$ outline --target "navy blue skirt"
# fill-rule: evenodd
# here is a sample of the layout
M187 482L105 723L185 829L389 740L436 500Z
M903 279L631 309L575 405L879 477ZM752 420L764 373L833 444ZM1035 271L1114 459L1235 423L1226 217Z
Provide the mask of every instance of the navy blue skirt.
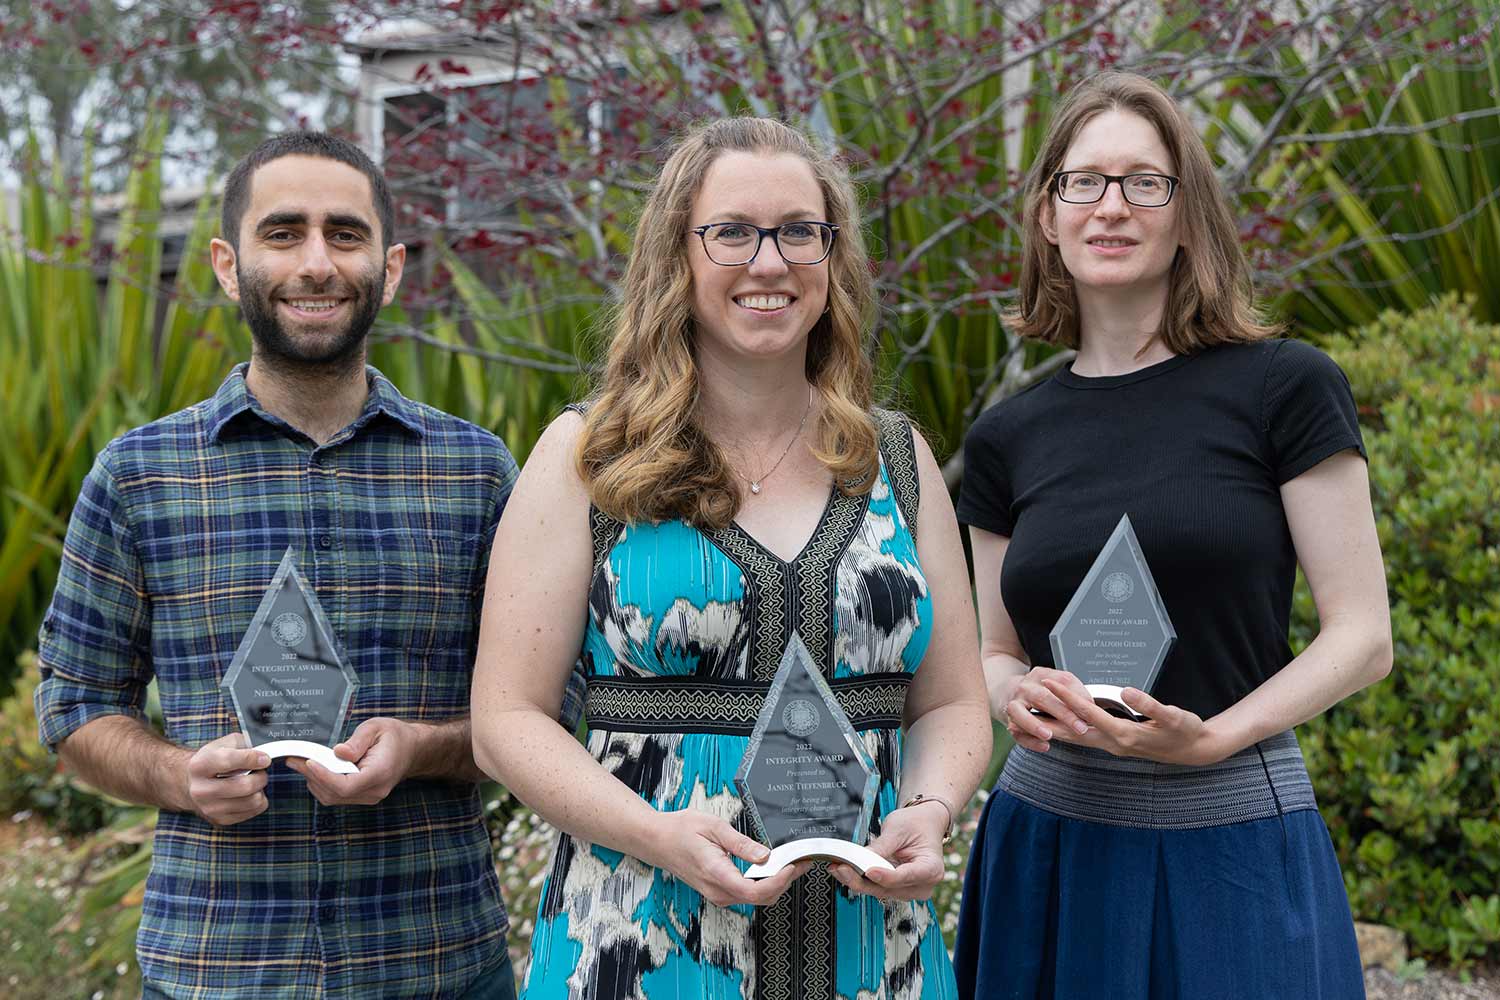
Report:
M1363 979L1347 897L1327 829L1317 811L1294 738L1284 733L1207 770L1124 760L1055 742L1046 755L1015 749L983 813L968 864L954 958L960 996L984 999L1109 998L1113 1000L1352 1000L1364 997Z

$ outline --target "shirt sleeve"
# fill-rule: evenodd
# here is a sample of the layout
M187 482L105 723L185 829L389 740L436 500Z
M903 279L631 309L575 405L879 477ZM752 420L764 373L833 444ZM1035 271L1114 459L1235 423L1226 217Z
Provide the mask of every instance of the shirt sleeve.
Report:
M34 697L41 741L52 749L87 722L107 715L123 715L144 719L145 692L153 674L150 654L151 608L124 503L108 464L110 449L104 449L84 482L66 533L58 582L39 634L40 683Z
M473 583L473 609L474 633L477 638L491 554L497 529L518 475L518 467L507 447L496 439L492 439L497 453L496 472L493 507L486 518L478 538Z
M1270 442L1276 483L1283 485L1335 453L1351 449L1368 458L1357 421L1357 411L1350 384L1340 367L1323 352L1304 342L1289 340L1279 343L1267 370L1263 404L1263 423Z
M1009 538L1015 529L1012 513L1012 488L1001 446L1004 436L994 410L977 420L965 438L963 476L956 516L960 522Z

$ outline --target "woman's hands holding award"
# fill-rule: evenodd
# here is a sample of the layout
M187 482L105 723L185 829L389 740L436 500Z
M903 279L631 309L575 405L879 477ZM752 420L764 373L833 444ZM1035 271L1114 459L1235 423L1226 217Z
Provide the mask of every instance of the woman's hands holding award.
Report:
M810 861L786 866L773 877L757 880L745 878L734 862L736 858L752 863L764 862L771 854L764 845L741 833L724 820L695 808L659 813L651 839L655 849L641 853L641 860L655 867L664 869L699 892L707 902L719 906L744 905L771 906L811 865Z
M880 782L875 763L800 637L793 633L767 692L734 780L757 841L726 821L695 807L657 814L646 837L648 848L637 855L646 863L669 871L716 905L770 905L818 861L830 861L829 873L852 890L890 898L926 899L943 874L942 844L947 808L935 808L939 801L892 811L885 819L881 835L866 845ZM752 863L742 875L736 860Z
M948 808L934 798L917 805L910 805L893 811L884 818L881 833L869 843L869 849L896 863L894 868L874 867L863 873L852 865L844 863L830 865L829 874L852 891L872 895L885 899L924 900L929 898L944 875L943 842L948 826Z
M1117 756L1133 757L1165 763L1202 765L1216 762L1228 755L1229 749L1221 746L1211 725L1192 712L1161 702L1133 686L1120 691L1122 702L1140 717L1137 722L1099 706L1094 693L1069 671L1038 667L1017 679L1005 708L1005 725L1018 745L1037 752L1046 752L1052 739L1103 750Z
M1122 696L1127 687L1149 693L1176 640L1176 634L1127 513L1123 515L1048 636L1055 667L1075 675L1089 695L1102 709L1139 722L1146 718Z
M1087 691L1080 691L1075 678L1071 684L1058 677L1050 676L1039 681L1075 716L1087 724L1085 733L1062 731L1057 736L1070 742L1103 750L1117 756L1134 757L1163 763L1197 765L1214 763L1228 756L1228 750L1220 745L1210 725L1193 712L1160 702L1144 692L1133 688L1124 689L1123 696L1127 704L1144 717L1140 723L1123 719L1099 707ZM1062 672L1048 671L1054 675Z
M1049 635L1056 670L1038 666L1016 681L1005 709L1007 727L1020 746L1043 753L1052 738L1100 749L1115 755L1178 764L1207 764L1227 756L1208 724L1195 713L1155 700L1149 693L1177 637L1128 516L1124 514Z
M774 877L789 865L811 859L842 862L861 873L895 867L866 844L879 783L875 765L800 637L792 634L767 694L735 780L758 835L772 848L767 858L744 873L751 879Z

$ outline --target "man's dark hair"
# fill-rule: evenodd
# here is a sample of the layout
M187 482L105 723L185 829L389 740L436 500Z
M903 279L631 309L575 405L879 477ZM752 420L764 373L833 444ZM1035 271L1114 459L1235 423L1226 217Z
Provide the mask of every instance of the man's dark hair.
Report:
M324 132L298 131L279 134L265 140L236 164L226 180L222 198L221 229L223 238L239 251L239 226L248 207L252 176L258 168L279 158L296 155L326 158L351 166L365 175L370 184L373 204L380 226L383 251L391 246L394 210L391 192L382 172L357 145Z

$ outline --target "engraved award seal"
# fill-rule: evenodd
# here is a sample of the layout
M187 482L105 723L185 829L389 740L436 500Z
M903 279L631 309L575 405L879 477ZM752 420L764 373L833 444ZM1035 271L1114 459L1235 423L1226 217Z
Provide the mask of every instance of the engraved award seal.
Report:
M1133 595L1135 587L1134 581L1129 574L1122 572L1114 572L1107 575L1102 582L1101 591L1105 599L1113 604L1123 603Z
M796 699L789 702L785 707L782 714L782 722L787 732L797 737L805 737L816 731L820 723L820 717L817 706L807 699Z
M280 645L289 648L295 646L304 640L307 634L307 623L301 615L291 612L278 615L272 622L271 627L272 638Z

